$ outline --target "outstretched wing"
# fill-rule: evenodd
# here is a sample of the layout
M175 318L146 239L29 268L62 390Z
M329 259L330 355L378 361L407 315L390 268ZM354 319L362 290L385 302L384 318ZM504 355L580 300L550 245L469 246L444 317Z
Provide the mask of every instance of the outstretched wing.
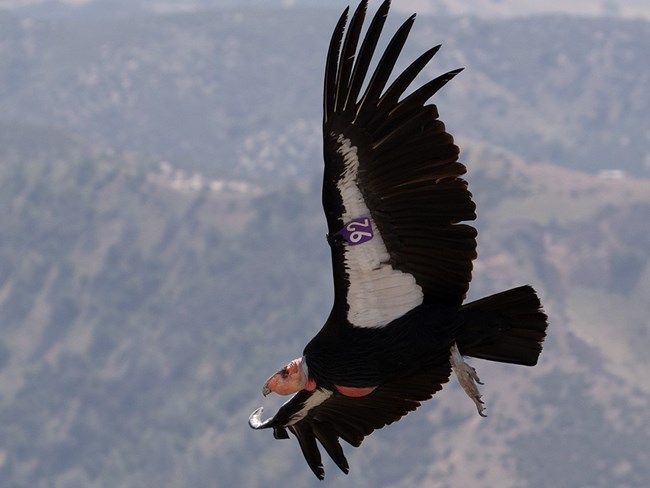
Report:
M334 274L335 301L332 313L337 322L360 327L382 327L421 303L443 303L460 306L465 296L471 277L472 261L476 256L476 230L460 222L475 219L475 206L462 176L467 169L458 160L459 150L439 119L436 106L426 101L461 70L451 71L426 83L405 96L405 92L440 46L427 50L385 88L416 16L410 17L393 36L368 82L366 77L389 7L389 0L383 3L374 17L359 48L360 35L368 1L363 1L352 16L346 34L347 8L336 26L328 52L325 76L324 111L324 158L323 205L327 219Z
M324 479L324 470L319 449L316 440L320 443L338 467L347 474L349 469L348 463L339 441L341 439L355 447L359 446L365 437L374 431L394 422L420 406L421 402L428 399L448 381L451 370L447 364L392 383L384 384L367 396L354 398L344 396L336 392L319 388L311 392L303 390L295 395L279 409L276 415L265 421L261 420L262 407L252 413L249 419L249 425L255 429L273 428L275 439L288 439L290 431L297 438L304 456L311 469L319 479Z

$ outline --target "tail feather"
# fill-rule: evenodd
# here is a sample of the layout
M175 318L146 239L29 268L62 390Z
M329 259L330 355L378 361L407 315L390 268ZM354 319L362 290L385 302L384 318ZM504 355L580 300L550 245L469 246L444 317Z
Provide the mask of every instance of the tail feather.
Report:
M465 323L464 332L459 340L459 348L463 355L494 361L531 366L535 365L541 352L548 322L536 292L529 286L522 286L471 302L461 307L461 316Z

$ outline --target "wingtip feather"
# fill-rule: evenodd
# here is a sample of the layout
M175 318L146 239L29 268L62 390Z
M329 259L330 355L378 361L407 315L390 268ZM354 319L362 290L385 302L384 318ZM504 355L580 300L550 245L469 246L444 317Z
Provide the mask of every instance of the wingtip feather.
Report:
M338 21L332 35L329 46L326 61L324 81L324 123L327 123L330 115L334 113L336 100L337 86L338 61L341 49L341 45L349 10L349 6L345 8Z

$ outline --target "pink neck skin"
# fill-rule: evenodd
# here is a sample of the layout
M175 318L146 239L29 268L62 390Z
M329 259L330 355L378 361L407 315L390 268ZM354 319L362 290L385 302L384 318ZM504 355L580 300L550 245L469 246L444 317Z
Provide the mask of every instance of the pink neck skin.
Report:
M305 384L303 388L308 391L312 391L316 389L317 385L315 380L311 378L308 378L305 383Z
M342 395L350 397L360 397L368 395L374 391L377 387L347 387L343 386L335 385L336 388Z

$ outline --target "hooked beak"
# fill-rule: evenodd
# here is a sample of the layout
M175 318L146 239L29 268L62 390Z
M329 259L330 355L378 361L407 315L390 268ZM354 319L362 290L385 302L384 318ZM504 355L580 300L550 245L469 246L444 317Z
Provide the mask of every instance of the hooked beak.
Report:
M264 385L262 389L262 393L264 397L265 397L272 392L268 384L268 380Z

